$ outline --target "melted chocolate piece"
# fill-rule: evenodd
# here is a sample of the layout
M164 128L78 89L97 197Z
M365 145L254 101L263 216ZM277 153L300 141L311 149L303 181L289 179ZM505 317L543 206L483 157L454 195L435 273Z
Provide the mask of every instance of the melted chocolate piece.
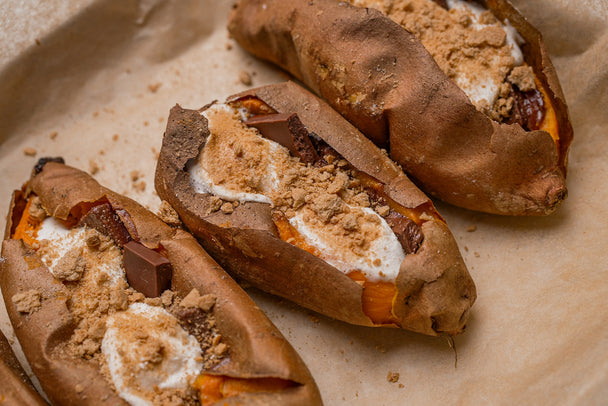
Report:
M205 335L209 330L206 326L207 314L198 308L175 306L172 312L177 319L180 325L191 335L197 338L200 343L204 342Z
M60 157L43 157L38 160L38 162L34 167L34 172L37 176L42 170L45 164L49 162L55 162L63 164L65 164L64 158Z
M449 9L448 6L447 1L445 0L431 0L440 6L441 7L447 10Z
M170 261L155 251L135 241L130 241L124 245L123 262L128 283L134 289L142 293L147 297L158 297L163 292L171 287L172 267Z
M517 87L513 86L511 94L513 98L513 107L511 113L511 115L507 121L510 124L517 123L523 128L528 131L537 130L544 119L545 111L544 100L541 93L536 89L524 92L520 91Z
M289 149L290 153L295 157L299 158L305 163L315 163L319 158L315 149L311 142L308 132L296 114L272 114L255 116L245 121L246 125L253 127L259 130L264 137L274 141Z
M131 236L119 217L109 203L102 203L91 208L81 219L79 225L85 225L95 229L101 233L113 239L118 246L123 246L128 242L132 240Z
M398 213L391 210L389 214L385 219L397 237L403 248L406 255L409 254L414 253L418 250L423 239L423 235L419 226L412 220Z

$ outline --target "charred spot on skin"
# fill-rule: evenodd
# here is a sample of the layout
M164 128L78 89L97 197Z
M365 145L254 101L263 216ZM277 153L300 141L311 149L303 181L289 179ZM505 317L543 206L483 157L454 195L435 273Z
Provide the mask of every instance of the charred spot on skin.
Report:
M45 165L50 162L54 162L58 163L65 164L65 160L61 157L43 157L39 159L37 163L34 167L34 174L36 175L40 173Z

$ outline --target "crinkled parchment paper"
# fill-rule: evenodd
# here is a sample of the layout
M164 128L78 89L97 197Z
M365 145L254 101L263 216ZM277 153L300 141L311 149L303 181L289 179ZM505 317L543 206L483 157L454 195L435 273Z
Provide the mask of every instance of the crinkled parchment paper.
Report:
M457 360L446 340L396 330L363 328L334 321L251 289L250 293L296 348L311 370L327 405L462 404L607 404L608 392L608 98L608 3L604 0L518 0L514 2L543 33L569 103L575 134L569 161L569 197L559 210L547 218L514 218L485 215L437 204L456 238L479 291L467 331L455 339ZM40 0L0 2L0 211L6 214L11 191L28 178L32 166L40 156L63 156L67 163L85 170L97 168L96 179L156 210L160 202L153 190L153 174L168 111L176 103L191 109L247 88L238 78L242 70L250 74L254 86L285 80L285 74L248 56L227 38L225 26L232 0L137 1L87 0L76 2ZM10 339L13 335L2 303L0 326ZM397 382L388 382L388 372L400 374Z

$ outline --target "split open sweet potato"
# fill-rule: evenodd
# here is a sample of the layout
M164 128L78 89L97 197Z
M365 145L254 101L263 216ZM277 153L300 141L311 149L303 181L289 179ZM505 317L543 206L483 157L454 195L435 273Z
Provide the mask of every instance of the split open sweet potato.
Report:
M470 308L476 297L475 287L452 235L431 202L384 153L322 100L292 82L263 87L230 97L224 104L212 104L200 110L188 110L176 105L171 111L157 166L155 184L159 196L174 208L188 228L211 255L230 273L265 291L279 295L325 315L358 325L399 327L430 335L461 333L467 321ZM372 246L383 237L379 250L392 248L391 254L382 257ZM212 180L199 179L198 164L205 167L204 176ZM381 266L402 258L389 269Z
M231 14L228 28L233 38L245 49L258 57L272 62L291 73L322 97L377 145L384 148L425 191L449 203L474 210L507 215L543 215L551 213L567 195L565 181L568 150L572 139L572 129L562 91L540 34L507 0L491 0L479 2L488 8L496 19L511 24L523 39L522 51L525 64L532 68L538 90L533 99L519 92L514 99L513 117L500 123L475 107L465 93L442 70L417 37L377 10L334 0L240 0ZM545 105L545 119L527 114L531 101ZM398 1L371 1L355 3L381 3L390 6ZM480 61L490 66L495 61Z
M60 405L111 404L166 404L171 401L183 404L262 405L273 404L302 405L321 404L319 392L306 366L286 340L256 305L187 232L172 228L138 204L101 186L90 175L58 162L42 160L23 189L14 193L3 244L0 283L12 325L31 366L52 403ZM170 278L166 286L157 272L168 270ZM166 376L181 382L178 386Z

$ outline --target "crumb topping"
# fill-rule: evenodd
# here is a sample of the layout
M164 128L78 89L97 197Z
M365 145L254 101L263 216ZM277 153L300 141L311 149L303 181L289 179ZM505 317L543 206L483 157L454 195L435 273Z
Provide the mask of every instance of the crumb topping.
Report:
M15 306L17 311L21 313L27 314L31 314L35 312L40 309L41 305L42 298L42 294L39 290L33 289L35 290L29 290L25 292L13 295L11 299Z
M208 184L200 188L193 179L193 185L197 191L205 193L219 193L221 197L211 196L213 211L221 210L225 214L231 214L239 201L249 201L248 196L254 196L256 201L266 201L293 226L311 234L310 238L327 260L332 256L337 260L331 264L346 272L354 271L350 267L358 261L375 270L374 259L393 257L398 263L392 267L398 272L400 261L404 255L400 246L389 255L390 249L383 246L388 234L399 244L389 227L380 227L381 217L373 208L385 213L387 209L378 207L371 208L370 198L345 161L334 162L321 166L305 164L298 158L292 156L286 148L261 136L257 130L244 124L241 112L226 105L215 105L204 112L210 129L210 135L199 156L199 163L190 169L192 179L206 178ZM385 258L379 262L388 264Z
M510 116L513 103L508 83L514 84L522 91L535 89L534 75L530 66L519 66L523 64L523 58L517 42L522 40L508 22L502 23L489 11L478 4L461 0L447 0L448 10L432 0L349 0L354 6L375 8L416 36L430 53L443 71L449 77L464 91L478 109L497 121L501 121Z
M106 378L124 399L134 404L141 402L127 394L132 393L154 405L178 404L182 405L197 404L197 397L190 385L203 368L211 368L228 354L228 348L217 331L212 310L216 299L214 295L201 295L195 290L181 300L169 289L158 298L148 298L128 286L124 274L121 249L111 238L87 227L66 228L51 216L42 222L38 231L39 247L36 253L58 281L62 282L69 292L67 305L76 326L70 339L63 349L67 355L97 363ZM12 296L18 311L27 314L33 313L43 305L42 294L38 289ZM104 340L109 340L107 331L114 327L113 338L118 349L110 355L103 351ZM47 215L38 201L33 201L30 211ZM190 357L181 352L186 342L197 355ZM183 311L183 301L196 304L192 311ZM142 379L146 382L157 382L148 390L142 389ZM179 369L188 364L187 378L183 378ZM140 316L131 315L138 307ZM181 378L170 378L172 373Z

